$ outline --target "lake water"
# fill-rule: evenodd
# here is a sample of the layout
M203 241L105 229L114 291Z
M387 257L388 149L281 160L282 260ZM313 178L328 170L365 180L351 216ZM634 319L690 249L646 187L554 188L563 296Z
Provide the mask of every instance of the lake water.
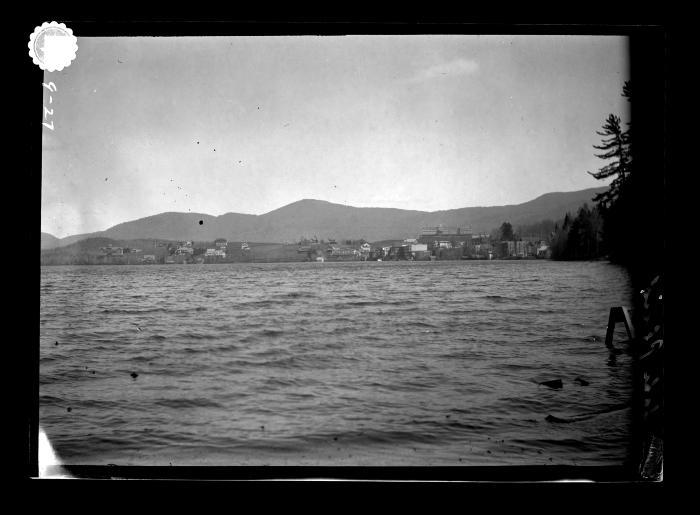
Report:
M612 359L604 344L609 307L630 304L630 283L623 269L604 262L535 261L363 262L328 263L46 267L41 268L39 421L61 462L73 464L170 465L623 465L629 460L631 409L631 357L623 353ZM554 390L537 383L560 378L564 387ZM565 419L565 423L548 422L547 415Z

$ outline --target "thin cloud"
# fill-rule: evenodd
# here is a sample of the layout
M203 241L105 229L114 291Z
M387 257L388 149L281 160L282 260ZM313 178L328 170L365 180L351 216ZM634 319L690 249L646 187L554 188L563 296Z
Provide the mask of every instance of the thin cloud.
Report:
M412 77L407 80L412 83L426 81L436 78L450 77L468 75L474 73L480 68L476 61L460 58L449 62L439 64L420 71Z

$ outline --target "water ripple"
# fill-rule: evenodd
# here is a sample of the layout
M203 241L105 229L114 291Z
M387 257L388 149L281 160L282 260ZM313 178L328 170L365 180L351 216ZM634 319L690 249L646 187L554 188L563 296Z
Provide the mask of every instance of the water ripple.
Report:
M598 465L618 464L627 459L631 357L623 352L611 361L602 341L610 305L629 305L627 274L609 263L505 262L474 262L235 264L230 265L46 267L41 269L40 324L40 420L60 458L72 463L187 464L381 464L408 465L483 464L540 464L556 462ZM561 378L564 387L554 390L538 382ZM574 379L586 378L586 387Z

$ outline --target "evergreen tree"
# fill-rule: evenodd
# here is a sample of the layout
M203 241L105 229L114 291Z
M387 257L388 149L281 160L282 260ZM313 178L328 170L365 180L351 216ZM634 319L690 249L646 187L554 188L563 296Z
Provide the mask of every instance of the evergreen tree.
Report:
M512 241L514 237L512 225L508 222L503 222L500 229L500 237L501 241Z
M566 213L560 229L558 222L554 227L554 231L550 241L552 254L552 258L556 260L582 260L598 258L601 254L601 233L602 221L598 207L589 208L587 204L583 204L579 209L575 218L570 213Z
M631 170L631 159L629 146L630 138L629 132L622 130L620 118L611 113L603 126L603 131L595 131L604 138L601 145L593 145L597 149L604 151L595 156L605 160L613 159L613 161L604 166L596 173L587 172L597 179L601 180L614 177L608 190L596 195L593 200L599 203L600 207L606 208L616 201L624 184L629 177Z
M616 262L627 263L633 258L635 220L633 204L637 202L633 182L632 139L631 126L623 130L620 118L610 113L601 130L596 133L604 137L601 144L593 147L604 152L595 156L605 160L612 160L595 173L587 172L597 179L603 180L614 177L607 190L597 195L593 199L597 204L602 220L602 250L608 253L611 260ZM631 102L631 87L628 80L623 87L623 96Z

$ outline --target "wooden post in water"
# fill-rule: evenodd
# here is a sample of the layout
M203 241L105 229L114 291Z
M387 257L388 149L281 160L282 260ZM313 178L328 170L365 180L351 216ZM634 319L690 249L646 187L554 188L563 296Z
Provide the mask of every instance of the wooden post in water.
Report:
M608 321L605 344L607 348L612 348L613 336L616 323L620 322L624 322L628 337L630 340L634 339L634 328L631 322L631 318L626 307L612 307L610 310L609 321Z

